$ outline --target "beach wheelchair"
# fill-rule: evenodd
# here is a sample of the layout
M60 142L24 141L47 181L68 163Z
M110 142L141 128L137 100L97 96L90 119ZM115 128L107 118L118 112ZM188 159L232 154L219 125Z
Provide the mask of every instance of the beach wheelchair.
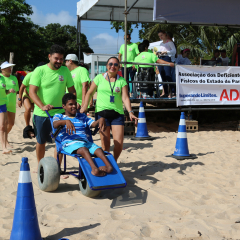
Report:
M113 167L113 171L110 173L108 173L104 176L98 177L91 174L91 168L87 161L80 155L76 154L69 154L65 152L62 148L61 141L57 134L61 131L62 127L55 129L53 127L53 117L46 111L47 114L50 119L51 123L52 129L51 137L55 140L57 151L57 159L50 157L45 157L39 162L38 169L38 180L39 188L43 191L49 192L54 191L58 188L60 180L60 175L71 175L76 177L79 182L79 186L82 194L87 197L95 197L100 194L101 190L109 189L120 188L126 187L127 184L112 154L104 152L106 157ZM66 157L69 156L76 158L78 160L79 164L78 170L74 171L67 171L66 165ZM104 166L104 164L102 160L96 156L92 155L93 160L97 167ZM93 142L92 136L92 132L88 126L86 130L87 132L88 140ZM59 161L59 154L63 154L63 171L61 168ZM59 108L53 108L56 109L61 109Z

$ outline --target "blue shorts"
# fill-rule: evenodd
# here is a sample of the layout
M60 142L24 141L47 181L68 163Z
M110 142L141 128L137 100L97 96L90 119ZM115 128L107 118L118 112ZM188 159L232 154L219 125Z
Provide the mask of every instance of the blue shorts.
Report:
M63 145L63 150L68 153L71 154L75 151L79 149L80 148L85 147L89 149L90 154L94 155L94 153L98 148L102 148L97 145L91 142L87 142L83 141L74 140L72 141L71 141L64 146Z
M119 114L119 116L115 118L105 118L106 124L106 126L119 125L120 125L124 126L125 122L124 120L124 116L123 114ZM96 113L95 114L95 120L100 120L98 119L103 118L101 116Z
M34 129L36 138L38 143L41 144L46 144L44 143L48 142L52 143L52 139L50 135L52 131L51 123L49 117L43 117L35 115L34 116Z
M7 107L5 103L4 105L0 105L0 113L4 113L7 112Z

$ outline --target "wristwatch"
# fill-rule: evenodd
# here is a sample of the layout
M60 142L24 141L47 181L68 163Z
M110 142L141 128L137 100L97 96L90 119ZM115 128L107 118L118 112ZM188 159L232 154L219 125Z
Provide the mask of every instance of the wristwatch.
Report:
M18 98L18 101L22 101L22 99L20 98Z
M130 113L128 114L133 113L134 115L134 111L132 110L128 112Z

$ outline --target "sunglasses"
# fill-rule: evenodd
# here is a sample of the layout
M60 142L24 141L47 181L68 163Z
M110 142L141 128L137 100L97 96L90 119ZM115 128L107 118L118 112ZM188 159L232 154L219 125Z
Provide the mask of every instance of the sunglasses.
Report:
M108 64L111 68L114 64L114 67L118 67L120 65L117 63L110 63Z

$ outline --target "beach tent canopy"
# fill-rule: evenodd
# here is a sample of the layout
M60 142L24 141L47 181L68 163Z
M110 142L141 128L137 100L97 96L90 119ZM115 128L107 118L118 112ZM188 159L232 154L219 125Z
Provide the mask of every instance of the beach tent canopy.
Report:
M199 1L193 0L168 0L170 1L162 0L128 0L127 3L128 7L132 6L135 2L134 6L128 14L128 22L147 22L149 23L154 22L180 24L207 25L212 25L236 27L240 27L240 19L239 14L240 4L240 0L203 0ZM82 0L77 3L77 15L83 20L112 21L124 21L124 16L125 0Z
M87 20L108 21L124 21L124 15L123 13L125 9L125 0L82 0L77 3L77 15L83 20ZM133 22L153 22L153 10L154 0L139 0L134 7L133 7L128 15L128 21ZM128 0L128 8L137 1L135 0Z

